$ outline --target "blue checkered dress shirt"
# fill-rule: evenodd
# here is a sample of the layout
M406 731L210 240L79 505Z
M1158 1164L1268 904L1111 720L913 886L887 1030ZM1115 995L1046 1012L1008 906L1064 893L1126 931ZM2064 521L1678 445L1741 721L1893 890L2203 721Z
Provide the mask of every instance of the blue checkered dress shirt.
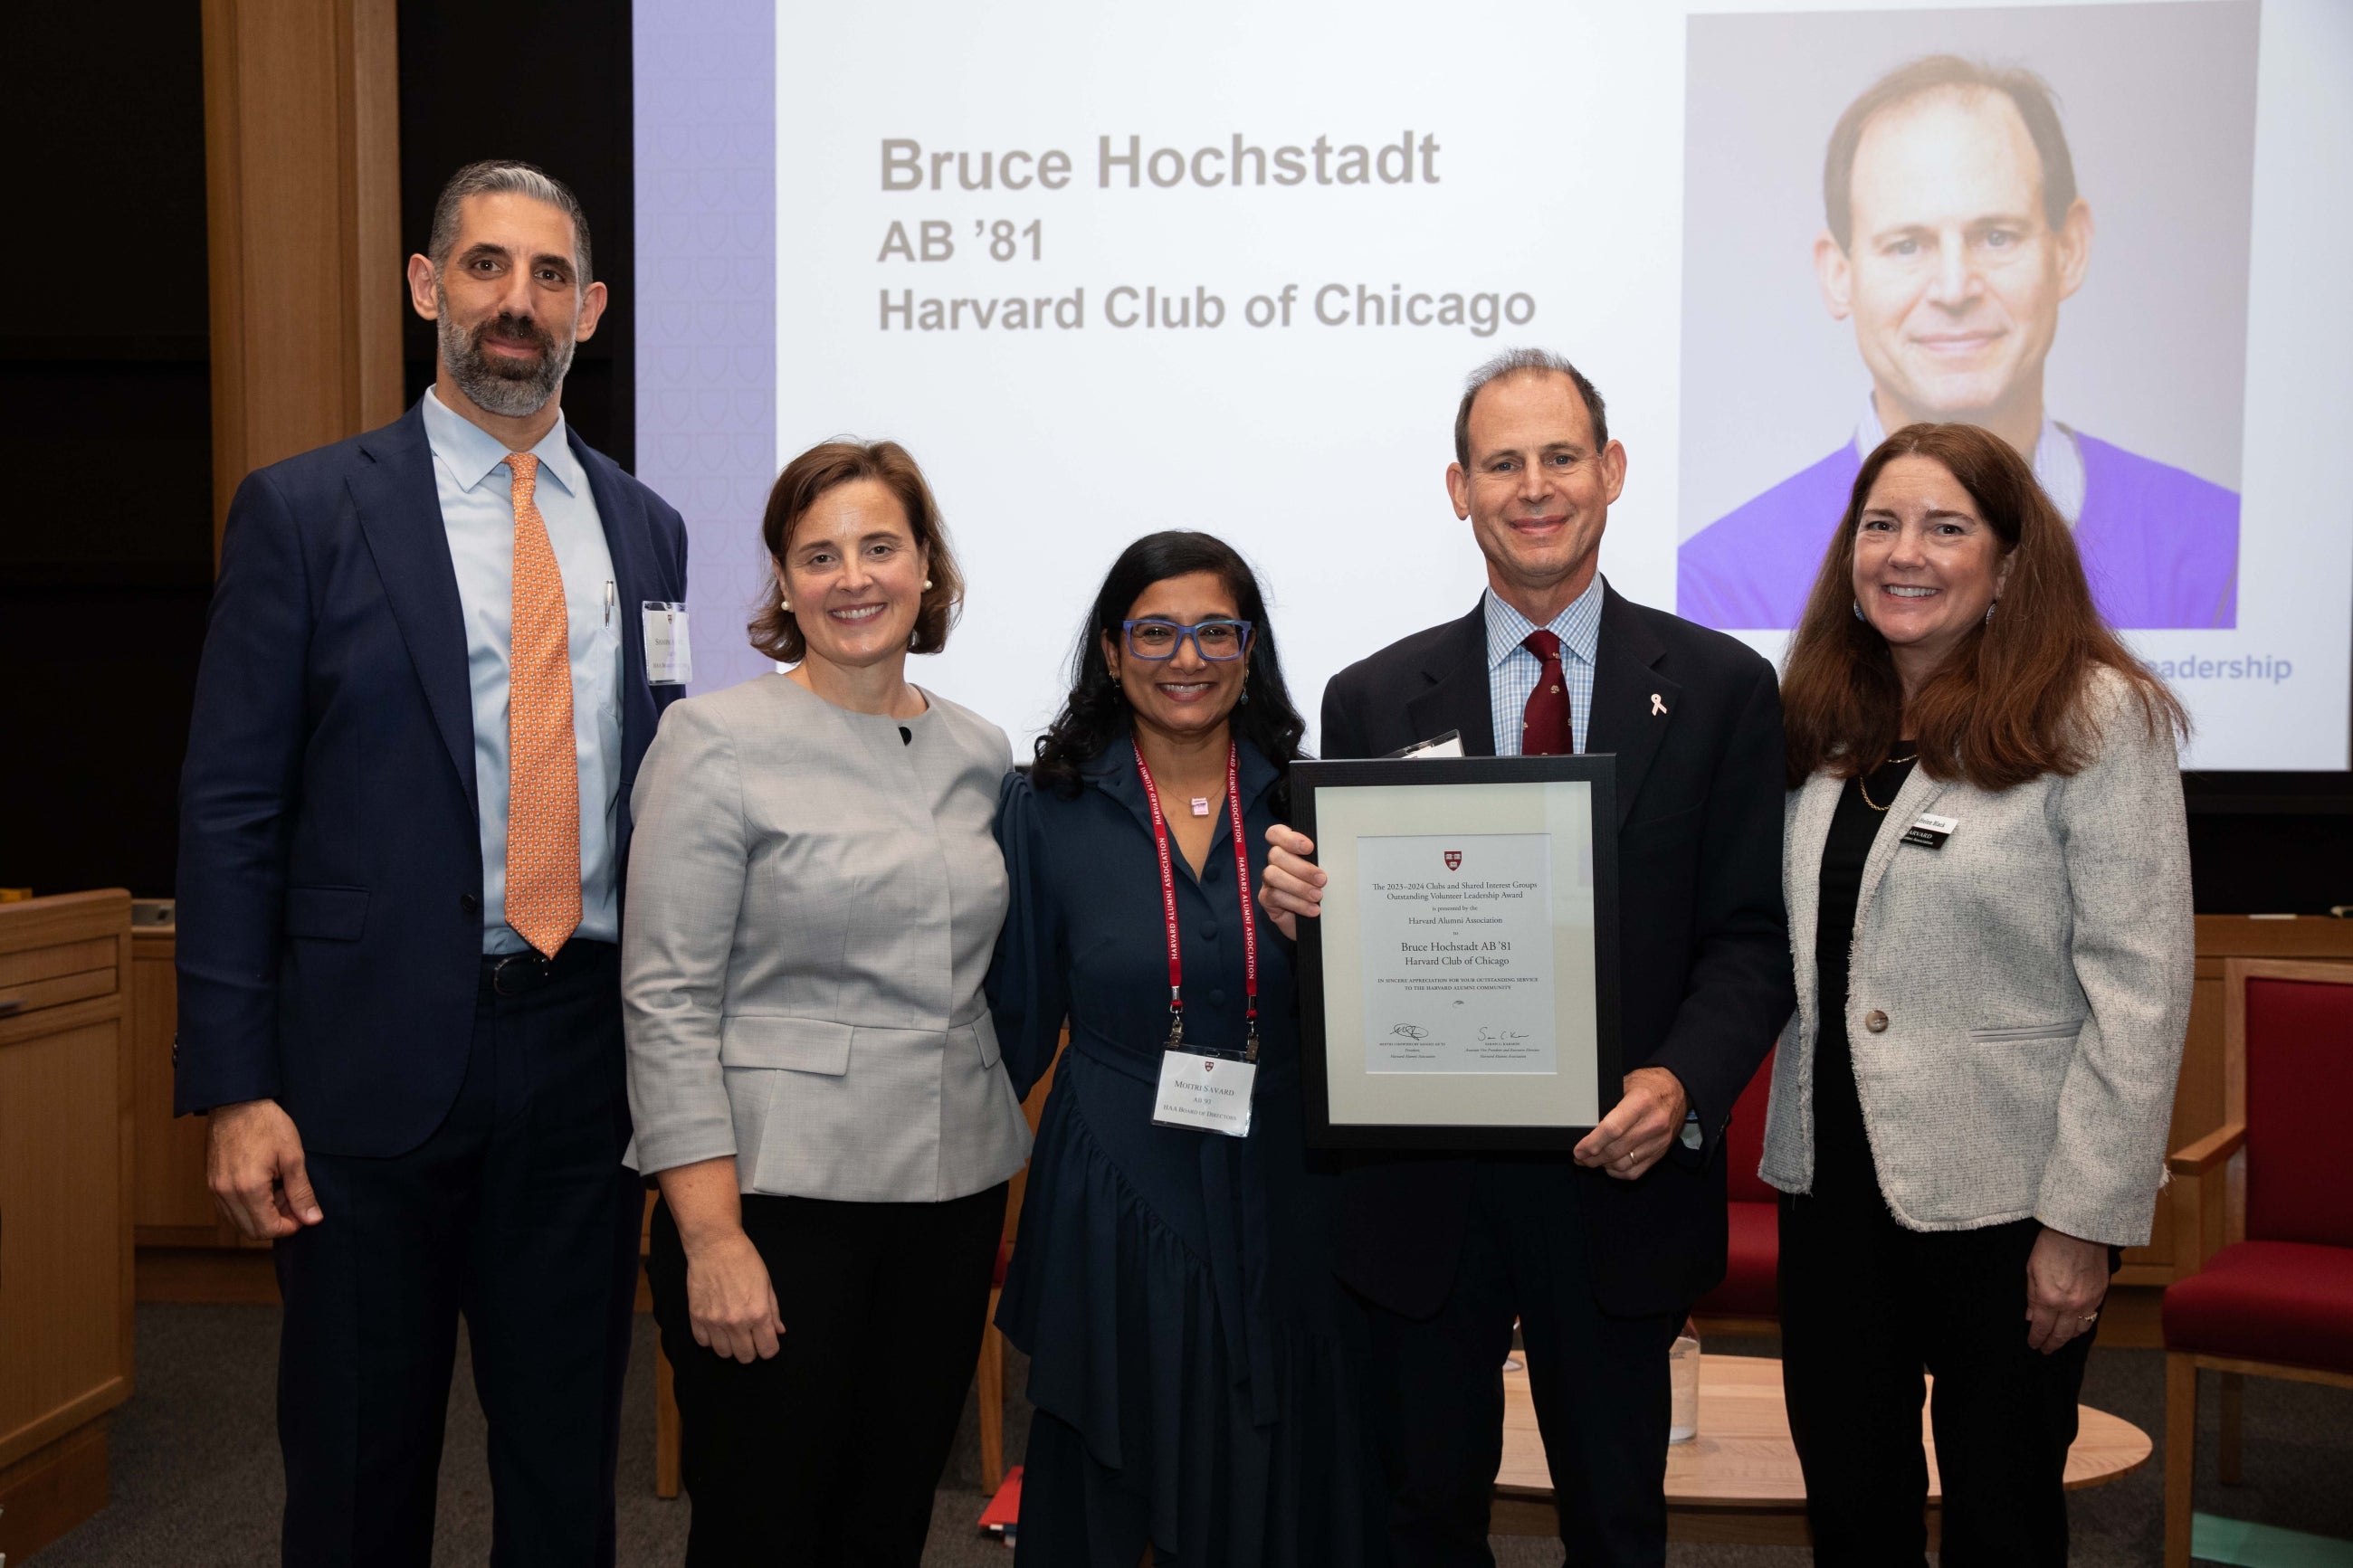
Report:
M1491 588L1483 595L1495 755L1520 756L1525 709L1538 679L1543 662L1522 643L1537 627L1525 616L1499 598ZM1598 572L1588 588L1549 624L1549 629L1560 639L1563 668L1568 686L1574 750L1585 752L1594 686L1599 618L1604 598L1604 580Z

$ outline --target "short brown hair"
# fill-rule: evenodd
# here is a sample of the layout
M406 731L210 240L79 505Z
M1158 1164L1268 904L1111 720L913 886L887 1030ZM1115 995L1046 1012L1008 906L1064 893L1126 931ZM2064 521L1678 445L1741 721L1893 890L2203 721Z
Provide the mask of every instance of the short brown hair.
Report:
M2046 774L2078 773L2098 749L2089 708L2094 677L2103 667L2124 678L2152 736L2161 724L2186 734L2187 714L2168 687L2124 646L2095 609L2071 531L2021 457L2005 440L1976 426L1925 423L1907 426L1883 440L1862 463L1837 535L1831 542L1791 646L1782 686L1788 785L1794 788L1819 770L1843 777L1870 770L1903 739L1903 691L1885 639L1856 613L1852 563L1857 530L1872 489L1884 468L1898 457L1923 456L1944 466L1972 497L1980 517L2001 541L2011 565L1995 614L1969 632L1916 696L1912 713L1920 766L1931 776L2000 791Z
M1841 251L1852 250L1852 183L1853 166L1862 138L1870 122L1882 113L1930 92L1948 89L2000 93L2009 98L2021 116L2041 163L2043 209L2047 223L2054 230L2063 226L2078 193L2072 156L2052 89L2041 76L2020 66L2001 68L1953 55L1935 55L1914 61L1884 75L1849 106L1834 127L1825 156L1824 190L1827 225Z
M774 565L781 566L797 524L822 495L841 485L862 479L874 479L891 489L902 504L916 544L927 553L929 585L922 595L909 651L923 655L942 650L963 606L964 584L942 518L927 483L912 456L894 441L865 443L847 438L820 443L788 462L772 489L764 515L762 536ZM781 663L797 663L806 655L806 642L794 613L784 606L781 584L772 570L760 608L747 626L754 649Z

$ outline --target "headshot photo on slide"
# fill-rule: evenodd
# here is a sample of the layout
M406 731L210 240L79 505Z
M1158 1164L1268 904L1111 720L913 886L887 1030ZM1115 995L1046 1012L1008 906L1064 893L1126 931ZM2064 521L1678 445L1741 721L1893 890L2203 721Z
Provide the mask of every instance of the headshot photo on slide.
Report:
M1678 614L1726 631L1795 627L1864 456L1905 424L1957 421L1993 429L2021 452L2071 526L2101 612L2120 629L2236 627L2259 6L2255 0L1690 17L1687 37Z

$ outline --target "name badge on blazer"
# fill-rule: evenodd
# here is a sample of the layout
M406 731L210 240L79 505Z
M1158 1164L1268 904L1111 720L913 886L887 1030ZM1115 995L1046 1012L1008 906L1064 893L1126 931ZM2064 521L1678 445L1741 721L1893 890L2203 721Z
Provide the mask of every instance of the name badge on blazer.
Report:
M1923 813L1904 834L1902 842L1938 850L1958 826L1958 819Z
M687 608L682 603L647 601L642 604L643 631L649 685L684 685L693 678Z

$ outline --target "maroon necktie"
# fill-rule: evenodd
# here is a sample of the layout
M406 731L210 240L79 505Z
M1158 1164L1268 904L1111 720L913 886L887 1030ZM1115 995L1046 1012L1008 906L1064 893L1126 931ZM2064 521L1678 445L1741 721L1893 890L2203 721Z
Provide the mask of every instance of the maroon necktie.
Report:
M1571 719L1571 704L1565 682L1559 637L1548 629L1538 628L1528 635L1522 643L1543 662L1537 681L1525 704L1521 750L1523 755L1564 755L1575 752Z

